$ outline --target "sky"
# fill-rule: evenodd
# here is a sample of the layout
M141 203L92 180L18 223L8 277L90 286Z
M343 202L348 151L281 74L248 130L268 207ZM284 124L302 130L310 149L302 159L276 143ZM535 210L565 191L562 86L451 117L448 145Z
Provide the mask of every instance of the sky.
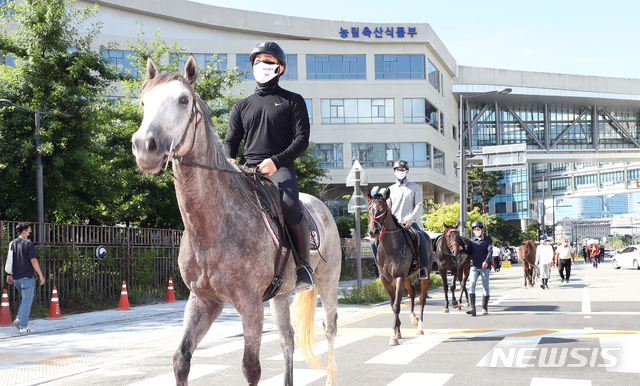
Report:
M429 23L459 65L552 73L640 79L640 0L540 0L534 1L508 0L367 0L271 0L189 0L217 6L283 15L326 20L339 20L369 23Z

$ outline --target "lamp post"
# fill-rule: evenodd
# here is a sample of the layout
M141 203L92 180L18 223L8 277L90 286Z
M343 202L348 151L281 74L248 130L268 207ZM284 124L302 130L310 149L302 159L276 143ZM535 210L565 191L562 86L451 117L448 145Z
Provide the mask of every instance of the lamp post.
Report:
M65 118L72 118L73 116L69 114L59 114L38 110L40 109L33 109L16 104L6 99L0 99L0 107L16 107L31 112L35 114L35 133L36 155L37 168L36 171L36 185L37 207L37 220L40 224L44 223L43 188L43 171L41 161L41 154L39 150L40 115L52 115Z
M460 233L463 237L467 237L467 177L466 158L467 158L464 147L464 140L468 134L470 121L470 113L467 105L465 118L466 124L466 129L462 117L463 103L472 98L482 96L494 94L507 94L511 92L512 88L503 88L503 89L486 92L464 95L460 94L459 105L459 115L460 137L459 145L460 153L460 210L459 219L461 226Z

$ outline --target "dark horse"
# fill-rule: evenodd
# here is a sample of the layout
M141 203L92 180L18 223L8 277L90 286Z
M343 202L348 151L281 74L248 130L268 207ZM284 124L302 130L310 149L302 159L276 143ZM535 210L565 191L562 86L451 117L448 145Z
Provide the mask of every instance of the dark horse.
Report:
M449 301L448 294L449 286L447 278L447 272L451 272L452 280L451 286L452 306L460 311L461 307L457 301L455 296L456 280L459 280L461 284L461 291L460 302L461 300L463 291L466 295L466 281L469 275L470 267L469 255L465 251L465 242L458 232L459 221L454 226L443 224L445 228L445 233L433 240L433 246L436 251L436 257L439 273L442 279L443 283L445 299L445 305L444 312L449 313ZM469 305L468 294L467 295L467 306Z
M173 160L173 174L177 198L185 229L181 242L178 261L182 279L191 291L184 313L184 332L179 348L172 359L177 385L187 384L193 353L227 303L231 303L242 317L244 344L242 371L249 385L257 385L261 376L260 349L264 318L263 294L277 275L275 264L278 255L285 256L267 227L248 177L225 158L206 105L193 89L198 74L195 57L189 56L183 74L161 74L150 57L147 62L147 82L139 98L144 110L143 122L132 138L132 149L140 169L152 173L158 173L166 162ZM314 330L313 321L319 291L325 313L323 325L328 342L327 384L334 384L336 375L334 344L337 328L337 291L341 262L341 250L338 230L330 212L321 201L309 195L301 194L299 198L317 223L320 243L319 250L311 252L311 262L317 289L296 295L290 316L289 294L295 284L295 264L292 257L285 261L281 288L270 302L284 355L284 385L293 385L294 326L298 332L294 337L306 359L319 363L312 350Z
M529 286L533 287L535 283L535 260L537 245L533 240L524 240L521 245L519 252L523 264L524 276L524 288L527 288L527 280L529 285Z
M414 312L414 302L415 290L409 278L418 273L418 264L413 264L421 259L418 245L419 239L413 228L403 227L391 213L387 203L390 192L387 188L384 195L375 194L372 198L369 193L365 192L368 203L368 215L369 219L368 232L370 237L377 240L378 245L377 254L377 262L382 284L389 294L391 307L395 315L393 329L389 344L398 346L401 336L400 327L401 323L399 317L401 301L406 287L411 298L411 313L412 323L418 326L417 334L423 334L423 316L429 284L429 279L420 280L420 302L421 306L420 315L417 320ZM430 275L433 251L429 236L425 234L427 240L430 259L427 270Z

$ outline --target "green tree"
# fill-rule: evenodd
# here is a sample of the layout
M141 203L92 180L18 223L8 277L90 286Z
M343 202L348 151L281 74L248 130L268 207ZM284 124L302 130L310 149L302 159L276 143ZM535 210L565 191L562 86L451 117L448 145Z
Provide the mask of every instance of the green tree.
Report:
M91 44L102 26L88 23L97 14L97 6L77 7L71 0L26 0L20 3L3 2L1 11L0 52L15 57L15 67L0 65L0 87L3 91L3 97L19 105L56 114L41 117L40 146L36 150L34 140L34 114L14 108L0 109L0 146L3 150L0 154L0 217L5 219L34 221L36 217L35 192L35 154L41 152L44 175L44 197L45 221L58 222L96 223L100 221L99 204L108 194L109 174L105 174L96 139L101 135L94 124L98 114L96 102L119 77L109 68L106 60L97 52L91 50ZM11 18L19 26L8 32L7 26ZM60 118L67 114L73 115L71 119Z
M472 207L478 207L482 213L487 213L487 206L490 200L498 194L500 193L500 185L499 183L504 177L502 172L486 172L481 168L475 168L467 172L468 197L471 197L473 203ZM473 201L476 195L480 197L480 201Z
M442 203L444 204L431 204L429 212L422 217L424 219L423 223L426 229L432 232L443 233L445 229L444 224L451 225L455 225L459 219L460 209L460 203L448 204ZM466 229L470 229L470 224L477 220L482 221L486 226L490 226L494 222L489 215L481 213L478 208L474 208L472 211L468 212L467 217L468 222L466 225Z
M495 244L503 246L504 245L510 245L512 246L520 244L522 240L521 238L522 232L519 226L514 225L510 224L503 218L498 216L493 216L494 223L488 227L488 233L492 238Z

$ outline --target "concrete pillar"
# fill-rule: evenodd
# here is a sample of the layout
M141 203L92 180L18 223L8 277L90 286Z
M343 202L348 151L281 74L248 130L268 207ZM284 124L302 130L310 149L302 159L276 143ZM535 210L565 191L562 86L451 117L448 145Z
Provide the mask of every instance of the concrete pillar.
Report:
M437 204L441 204L446 202L445 199L445 193L443 192L434 192L434 202Z

